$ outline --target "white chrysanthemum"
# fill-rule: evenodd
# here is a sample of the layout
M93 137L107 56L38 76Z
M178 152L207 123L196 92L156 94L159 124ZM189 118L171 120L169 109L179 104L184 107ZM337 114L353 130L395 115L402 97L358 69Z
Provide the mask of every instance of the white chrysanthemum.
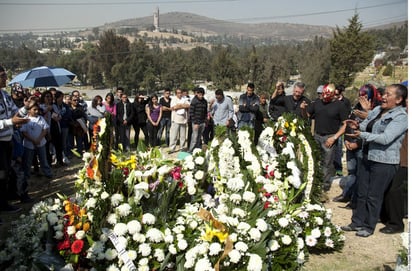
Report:
M239 216L237 217L244 218L246 216L246 212L242 209L238 208L234 208L232 211L232 215L235 216Z
M203 165L205 160L204 157L200 156L196 157L194 161L195 163L195 164L199 165Z
M120 217L124 217L129 215L131 213L131 209L132 209L130 205L128 203L124 203L120 205L116 208L120 216Z
M134 235L133 233L132 239L137 242L140 243L144 243L146 240L146 238L144 234L139 233L135 233Z
M172 255L176 255L177 254L177 250L175 246L172 244L170 244L168 248L168 250Z
M270 240L268 246L270 250L271 251L275 251L279 249L280 247L279 243L277 242L279 241L274 240Z
M163 233L159 230L155 228L152 228L148 230L146 234L147 239L151 241L151 242L158 243L162 241L163 241Z
M143 214L142 218L142 222L143 224L152 225L155 223L156 219L157 218L153 215L149 213L144 213L146 214Z
M139 233L141 230L141 226L140 222L139 222L136 220L132 220L127 223L127 228L130 235L134 235L135 233Z
M103 200L107 199L110 195L105 191L104 190L100 196L101 199Z
M303 239L299 237L297 240L297 246L299 250L303 249L304 247L304 243Z
M202 170L198 170L197 172L196 170L195 176L194 176L196 180L202 180L204 176L204 172Z
M180 251L182 251L186 249L188 245L187 241L183 239L180 239L177 244L178 247Z
M119 204L123 202L124 198L124 196L120 194L116 193L111 196L111 203L113 207L115 207L119 205Z
M228 255L230 260L230 262L237 264L240 260L241 259L241 255L239 251L235 249L234 249L230 251Z
M260 241L261 237L261 232L256 228L251 228L249 232L249 235L252 240L256 242Z
M215 243L210 244L209 251L209 255L211 256L215 256L219 254L222 249L220 243L214 242Z
M118 223L114 226L113 231L117 236L122 236L126 234L128 230L127 225L124 223Z
M145 243L141 243L143 244L140 244L138 248L138 252L144 257L145 257L149 256L151 252L151 248L149 244Z
M247 252L248 250L248 248L247 244L241 241L237 242L236 242L234 246L235 249L241 252Z
M256 198L256 194L250 191L245 191L243 194L243 200L244 200L249 203L250 203L254 202Z
M321 235L321 230L320 232L319 228L315 228L311 230L311 235L315 238L319 238Z
M299 213L298 216L299 217L303 219L307 219L309 217L309 213L307 211L303 211Z
M231 194L230 197L230 201L236 204L239 204L241 202L242 198L240 194L234 193L235 194Z
M323 221L324 222L322 218L320 217L315 217L315 220L318 225L323 225Z
M305 261L305 255L303 251L300 251L297 257L297 261L299 264L303 264Z
M75 233L75 238L79 240L83 239L86 235L85 232L86 231L80 230Z
M193 170L195 167L195 163L192 161L185 161L185 164L184 164L187 169L189 170Z
M310 235L307 235L305 239L306 244L311 247L315 246L317 243L317 239L314 237Z
M267 183L265 184L264 184L263 188L264 188L266 192L271 193L271 194L277 192L278 188L278 186L272 183Z
M248 231L251 227L248 223L244 222L240 222L238 226L237 227L237 228L239 232L243 232L244 233Z
M251 254L250 257L247 267L247 270L250 271L260 271L262 270L262 266L263 264L262 260L260 256L256 254Z
M68 226L67 229L67 234L70 236L76 233L76 229L75 226Z
M284 235L281 239L282 243L286 245L290 245L292 241L291 237L288 235Z
M137 257L137 252L134 250L129 250L128 249L127 254L130 260L134 261Z
M287 227L289 223L289 220L287 218L283 217L278 220L279 225L283 228Z
M47 221L48 221L50 225L55 225L59 220L59 219L56 213L52 212L51 212L47 214Z
M227 183L227 187L231 190L235 192L237 192L243 189L244 187L244 183L243 179L239 178L230 178Z
M107 267L106 271L122 271L114 264L112 264L108 267Z
M165 258L165 255L163 250L161 249L155 249L154 256L157 260L159 262L163 262Z
M268 226L266 222L262 219L260 218L256 220L256 227L262 232L264 232L268 230Z
M117 256L117 252L116 249L108 248L105 252L105 259L109 261L110 261L114 260Z
M211 264L211 263L208 258L202 258L198 260L195 265L195 271L213 271L214 269Z

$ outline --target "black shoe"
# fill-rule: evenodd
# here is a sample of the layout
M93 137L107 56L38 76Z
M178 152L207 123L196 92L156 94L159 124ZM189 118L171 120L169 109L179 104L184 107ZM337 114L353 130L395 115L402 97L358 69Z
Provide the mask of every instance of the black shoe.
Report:
M1 207L0 210L0 211L10 213L16 213L21 211L23 209L20 207L8 204L6 205Z
M348 198L342 195L340 195L338 196L334 198L333 197L333 202L341 202L346 203L350 201L350 198Z
M342 226L341 229L344 231L361 231L364 229L361 227L355 226L352 224L350 224L346 226Z
M361 230L356 232L356 236L363 237L368 237L372 235L373 233L374 232L370 232L366 230Z
M401 229L397 229L389 226L385 226L385 227L380 229L379 231L382 233L387 234L392 234L401 233L405 230Z

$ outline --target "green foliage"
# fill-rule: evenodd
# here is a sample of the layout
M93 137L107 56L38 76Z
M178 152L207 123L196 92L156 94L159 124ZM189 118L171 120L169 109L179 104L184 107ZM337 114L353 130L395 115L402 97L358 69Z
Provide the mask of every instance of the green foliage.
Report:
M362 71L372 60L375 44L372 36L366 32L362 32L362 25L359 21L359 15L355 14L349 21L349 26L341 30L338 26L334 33L334 38L330 41L331 51L331 63L330 82L337 84L335 85L341 84L348 86L352 84L355 78L357 72Z
M393 66L390 64L388 64L385 68L382 74L384 76L392 76L393 72Z

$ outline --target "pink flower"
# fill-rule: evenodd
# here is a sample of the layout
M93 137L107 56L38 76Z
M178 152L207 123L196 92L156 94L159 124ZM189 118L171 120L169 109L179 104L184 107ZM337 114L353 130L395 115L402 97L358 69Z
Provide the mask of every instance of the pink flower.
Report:
M72 243L71 248L72 253L77 254L79 254L82 250L84 245L84 241L82 240L76 240Z

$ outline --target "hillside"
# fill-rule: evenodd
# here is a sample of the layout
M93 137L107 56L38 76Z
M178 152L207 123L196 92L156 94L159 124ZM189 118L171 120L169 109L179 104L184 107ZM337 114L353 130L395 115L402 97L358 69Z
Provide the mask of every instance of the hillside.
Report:
M160 14L160 28L170 30L178 30L200 35L224 35L262 39L263 38L274 38L282 40L304 40L311 39L316 36L331 37L333 27L325 26L318 26L298 24L280 23L261 23L255 24L241 23L218 20L190 13L178 12L171 12L164 14ZM104 30L109 29L132 28L138 28L139 30L148 29L153 25L153 16L129 19L106 24L98 28Z

